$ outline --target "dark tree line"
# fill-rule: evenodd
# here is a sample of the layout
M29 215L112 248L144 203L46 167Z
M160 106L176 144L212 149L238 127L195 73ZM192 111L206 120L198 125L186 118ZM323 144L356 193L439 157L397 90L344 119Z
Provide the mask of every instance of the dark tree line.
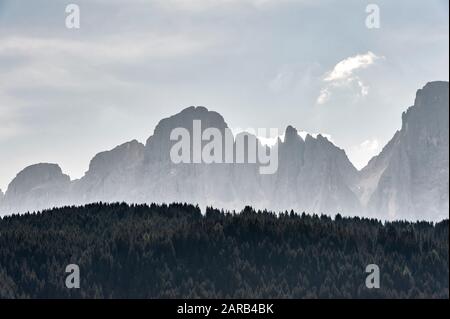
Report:
M0 297L5 298L275 298L449 298L449 220L438 223L397 221L384 224L374 219L335 217L288 213L277 215L270 212L255 211L249 207L237 214L208 208L204 216L198 207L184 204L151 205L104 204L100 203L79 207L68 207L36 213L3 217L0 221ZM65 285L65 266L73 263L80 266L80 289L68 289ZM368 289L365 284L366 277L365 266L374 263L380 267L380 289Z

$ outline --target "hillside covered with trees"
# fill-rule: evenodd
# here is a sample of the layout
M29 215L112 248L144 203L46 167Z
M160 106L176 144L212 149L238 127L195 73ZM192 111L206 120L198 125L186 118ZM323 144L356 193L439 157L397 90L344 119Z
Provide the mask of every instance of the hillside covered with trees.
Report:
M104 204L100 203L79 207L68 207L30 214L9 216L0 219L0 298L449 298L449 220L435 224L424 222L411 223L402 221L385 223L372 219L322 216L290 213L278 214L256 211L249 207L238 213L229 213L209 208L203 215L198 207L184 204L152 205ZM80 289L68 289L65 285L67 264L78 264L80 269ZM368 264L377 264L380 269L380 289L368 289L365 284L368 274L364 271Z

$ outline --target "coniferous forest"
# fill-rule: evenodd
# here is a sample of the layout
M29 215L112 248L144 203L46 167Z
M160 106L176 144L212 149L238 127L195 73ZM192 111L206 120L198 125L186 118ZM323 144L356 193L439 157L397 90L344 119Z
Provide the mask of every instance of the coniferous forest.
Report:
M80 207L66 207L32 214L5 216L0 221L0 298L449 298L449 221L445 220L439 223L418 222L414 223L401 221L384 223L374 219L351 217L298 214L292 212L281 214L257 211L249 207L238 213L222 212L209 207L203 215L198 207L184 204L152 205L103 204L99 203ZM78 264L80 271L80 289L68 289L65 284L67 264ZM365 282L368 275L365 271L368 264L378 264L380 271L380 288L367 289Z

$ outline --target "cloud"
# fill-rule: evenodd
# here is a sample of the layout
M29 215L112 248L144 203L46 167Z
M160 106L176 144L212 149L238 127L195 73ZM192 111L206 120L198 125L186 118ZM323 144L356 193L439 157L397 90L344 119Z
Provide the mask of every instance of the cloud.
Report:
M277 73L275 77L269 82L269 87L271 91L277 93L283 90L290 85L291 85L294 78L294 73L292 70L284 69Z
M0 89L0 142L7 140L24 132L25 130L20 123L17 122L18 112L23 106L18 100L10 97L3 93L3 90Z
M0 141L5 140L6 140L21 133L22 133L23 129L16 124L17 123L7 122L5 123L3 119L0 118L0 122L1 120L2 124L0 127Z
M95 39L82 41L51 37L37 37L15 36L2 38L0 42L0 55L9 55L13 54L21 56L40 57L53 56L58 55L65 58L70 57L76 57L90 59L95 59L99 61L121 61L145 58L177 57L196 53L205 49L211 44L205 35L194 37L184 34L173 34L173 35L153 33L144 33L126 37L116 36L112 36L106 37L100 42Z
M349 57L343 60L336 64L332 71L328 72L328 73L324 79L326 82L346 80L352 77L355 71L359 69L366 68L371 65L379 58L373 53L369 51L368 53L364 54L359 54L355 56Z
M366 140L360 144L360 147L361 149L369 151L374 152L378 150L379 150L380 144L378 140L376 139L372 139L374 140Z
M330 90L326 87L321 89L319 97L317 99L317 103L319 104L323 104L329 100L330 94Z
M296 94L298 96L306 97L306 95L310 95L318 85L321 85L321 80L319 81L321 75L323 71L318 62L312 61L291 63L278 66L276 70L270 72L271 74L268 80L267 86L270 92L275 94L282 93ZM308 97L308 101L315 96Z
M362 80L358 74L359 71L367 68L383 57L378 56L369 51L365 54L359 54L347 58L337 63L332 70L326 73L323 78L325 85L321 90L316 101L317 104L325 104L330 98L334 89L343 88L357 89L359 96L366 96L369 92L369 88Z
M145 32L124 37L117 35L107 35L100 41L93 39L76 40L59 37L44 37L12 36L0 37L0 67L5 64L1 61L15 56L14 66L0 72L0 87L6 92L19 88L33 88L42 87L67 89L82 88L92 90L100 87L103 88L129 85L128 80L121 78L115 71L122 66L144 65L149 61L171 61L199 54L214 46L215 40L207 34L198 34L194 35L187 33L159 34L154 32Z
M381 144L378 139L374 138L375 139L368 139L359 144L354 146L349 149L348 154L349 159L351 160L354 166L358 169L362 169L369 161L372 157L378 154L381 150Z
M210 1L198 0L157 0L156 3L171 10L176 9L191 11L203 11L208 10L213 8L236 5L239 6L249 6L258 9L268 5L284 3L293 2L304 2L305 0L300 1L292 0L214 0Z

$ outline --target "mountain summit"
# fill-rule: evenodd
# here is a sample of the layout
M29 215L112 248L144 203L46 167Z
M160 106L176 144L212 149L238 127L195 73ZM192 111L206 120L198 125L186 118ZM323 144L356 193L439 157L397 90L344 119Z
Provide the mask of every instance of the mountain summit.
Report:
M402 126L378 156L374 157L362 171L360 185L364 190L364 201L368 209L372 214L376 215L380 212L387 214L391 218L401 217L415 219L433 217L433 219L448 218L449 201L449 82L431 82L417 92L415 102L402 116Z
M81 179L73 181L55 164L38 164L25 168L10 184L5 194L0 193L0 214L6 214L38 210L56 206L102 202L156 203L185 202L239 210L246 205L278 211L293 209L300 212L373 216L382 219L416 219L437 220L448 217L449 201L449 82L431 82L418 91L414 104L402 116L402 126L378 156L374 157L363 170L357 171L346 156L345 152L321 135L302 138L294 127L287 126L284 140L279 139L273 147L278 150L278 170L273 175L261 175L258 171L258 163L235 164L173 163L170 158L170 151L175 142L169 138L174 128L184 128L193 136L193 120L200 120L202 132L209 128L214 128L223 133L228 127L222 116L204 107L189 107L177 114L160 121L144 146L136 140L121 145L109 151L99 153L93 158L85 175ZM246 154L255 151L244 143ZM237 146L236 139L232 144L235 150Z

